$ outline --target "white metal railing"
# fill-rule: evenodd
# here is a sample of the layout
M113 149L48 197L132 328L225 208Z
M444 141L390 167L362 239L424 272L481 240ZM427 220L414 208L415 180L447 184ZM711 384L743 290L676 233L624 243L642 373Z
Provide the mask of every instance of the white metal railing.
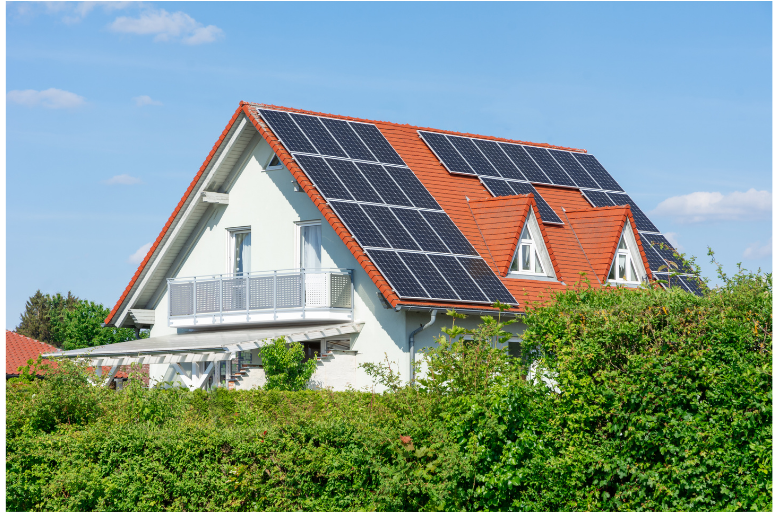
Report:
M233 274L227 274L167 279L169 298L169 317L203 316L222 315L236 313L256 313L277 312L285 310L301 310L304 317L307 309L351 309L353 297L352 271L347 269L293 269Z

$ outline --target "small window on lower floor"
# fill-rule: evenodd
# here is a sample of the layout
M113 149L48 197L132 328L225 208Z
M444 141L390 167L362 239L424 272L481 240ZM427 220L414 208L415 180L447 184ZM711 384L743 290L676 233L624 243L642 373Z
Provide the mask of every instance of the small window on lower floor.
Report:
M517 341L509 341L508 344L508 355L518 358L522 358L522 353L521 342Z

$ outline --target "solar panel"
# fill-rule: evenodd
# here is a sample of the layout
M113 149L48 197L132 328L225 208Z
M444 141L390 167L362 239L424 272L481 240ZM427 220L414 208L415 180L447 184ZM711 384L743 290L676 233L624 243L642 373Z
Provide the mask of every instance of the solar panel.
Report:
M449 251L421 215L420 211L407 209L395 208L391 210L400 221L414 240L418 243L422 250L427 251L443 253L448 253Z
M440 206L424 186L410 169L384 166L394 180L408 197L414 206L424 208L431 209L442 210Z
M460 300L460 298L442 276L425 254L421 254L404 252L400 252L399 255L410 270L423 286L429 294L431 298L445 300Z
M621 187L603 167L593 155L578 153L571 153L574 158L576 159L598 184L603 189L617 191L624 191Z
M392 178L381 165L362 163L356 163L356 165L384 200L387 204L411 207L412 205L410 201Z
M422 215L452 253L464 255L479 255L461 232L456 226L447 214L435 212L423 212Z
M261 116L268 124L271 129L282 142L289 151L294 152L317 153L317 151L303 133L293 121L288 113L271 110L265 110L261 109L259 112Z
M473 142L472 139L449 135L446 135L449 141L466 160L468 164L472 167L476 174L490 176L499 176L499 174L487 160Z
M428 257L441 273L459 296L463 300L475 302L489 302L486 296L480 290L454 256L432 255L428 255Z
M497 197L514 195L515 193L509 186L509 182L502 180L495 179L491 178L485 178L481 177L480 180L482 184L486 187L493 196Z
M522 146L508 143L500 143L500 147L515 164L521 172L529 181L538 183L551 184L551 180L546 176L529 155Z
M569 152L550 149L549 152L553 157L563 168L569 175L576 185L580 187L596 189L599 188L598 184L593 179L585 170L572 156Z
M608 193L609 196L616 205L629 205L635 221L637 229L640 231L645 231L658 232L658 229L632 200L627 194L613 193Z
M614 206L615 204L609 197L606 193L599 191L581 190L582 194L596 207L603 207Z
M342 202L330 201L330 205L358 242L364 247L390 248L390 245L366 215L358 204Z
M519 182L508 182L509 186L518 194L533 194L535 198L535 202L538 208L540 216L543 222L563 224L563 222L544 199L531 184Z
M459 257L458 260L472 278L492 302L497 301L510 304L515 304L516 300L482 258L475 258Z
M668 272L669 267L660 254L660 250L649 243L646 238L647 234L640 234L643 246L650 270L654 273L659 271L664 272ZM663 270L660 270L661 266L664 266Z
M413 240L405 229L388 207L369 205L361 205L365 212L370 218L381 232L386 238L390 244L390 248L409 250L421 250L417 243Z
M290 115L314 145L320 154L348 158L346 153L336 142L317 117L309 116L294 113Z
M689 273L691 271L682 259L676 255L674 246L662 235L658 234L640 234L640 236L650 244L660 255L664 259L668 262L668 271L677 271Z
M686 290L700 296L703 295L703 290L700 285L696 277L680 276L679 278L681 282L685 287Z
M294 155L295 160L298 162L303 170L326 199L342 199L353 200L353 197L330 168L322 157L303 155Z
M397 293L400 298L429 298L428 294L417 281L400 259L397 253L393 251L379 250L367 250L367 253L378 269Z
M483 153L494 166L502 177L519 180L526 180L526 178L507 157L496 142L485 140L474 140L474 142Z
M327 128L350 157L358 160L377 161L376 157L370 152L360 139L354 132L346 121L336 119L320 118L321 123Z
M385 203L365 178L353 162L349 161L333 159L326 159L327 164L336 172L338 177L353 195L355 200L376 203Z
M464 174L476 174L466 162L455 148L450 144L445 135L434 133L419 131L420 135L431 149L450 172L454 172Z
M366 145L371 152L375 155L380 162L389 164L406 165L398 154L375 125L350 122L352 128Z
M575 185L572 180L550 154L547 149L535 147L527 146L524 148L540 167L550 178L555 185L569 186L574 187Z

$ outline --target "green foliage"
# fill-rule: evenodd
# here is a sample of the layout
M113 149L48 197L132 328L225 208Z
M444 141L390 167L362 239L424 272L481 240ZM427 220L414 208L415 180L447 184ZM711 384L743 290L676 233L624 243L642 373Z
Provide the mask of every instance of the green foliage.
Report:
M86 300L80 300L70 293L65 297L58 293L54 296L43 294L38 290L26 304L25 312L21 316L21 322L16 329L16 333L68 350L133 340L137 337L132 329L101 327L110 310L100 304ZM147 337L147 332L143 331L142 337Z
M25 304L25 311L20 317L20 324L16 327L15 332L36 340L56 346L61 346L61 342L57 341L52 329L60 320L63 311L73 308L80 301L69 292L65 298L59 293L53 295L43 294L38 290Z
M316 353L314 358L307 361L305 357L303 345L297 342L289 343L283 336L266 342L260 350L260 355L263 362L264 371L266 376L265 390L281 390L296 391L305 389L316 369Z
M437 353L428 352L426 383L412 387L393 383L387 393L271 390L233 391L147 390L132 382L120 393L91 384L74 366L42 380L7 385L6 501L8 511L330 511L353 510L403 511L734 510L771 511L771 276L741 272L700 298L679 290L643 289L576 290L555 296L551 302L527 310L524 348L541 351L540 361L552 372L560 393L541 383L522 380L522 369L481 346L505 338L494 318L473 329L461 330L454 321Z

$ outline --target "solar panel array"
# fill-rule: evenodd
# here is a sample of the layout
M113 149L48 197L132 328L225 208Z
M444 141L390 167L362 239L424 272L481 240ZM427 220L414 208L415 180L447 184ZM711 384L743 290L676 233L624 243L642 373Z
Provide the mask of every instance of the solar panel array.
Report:
M669 276L668 272L682 273L675 282L684 289L700 294L700 289L695 278L683 261L674 255L674 248L593 155L525 145L424 131L417 132L449 172L476 176L494 197L533 193L543 222L560 224L564 223L531 184L552 185L579 189L592 205L599 207L629 205L639 232L645 242L645 252L652 271L656 272L662 264L666 267L655 277Z
M364 250L400 298L489 303L497 301L518 304L514 298L411 170L375 125L274 110L258 109L259 113Z

